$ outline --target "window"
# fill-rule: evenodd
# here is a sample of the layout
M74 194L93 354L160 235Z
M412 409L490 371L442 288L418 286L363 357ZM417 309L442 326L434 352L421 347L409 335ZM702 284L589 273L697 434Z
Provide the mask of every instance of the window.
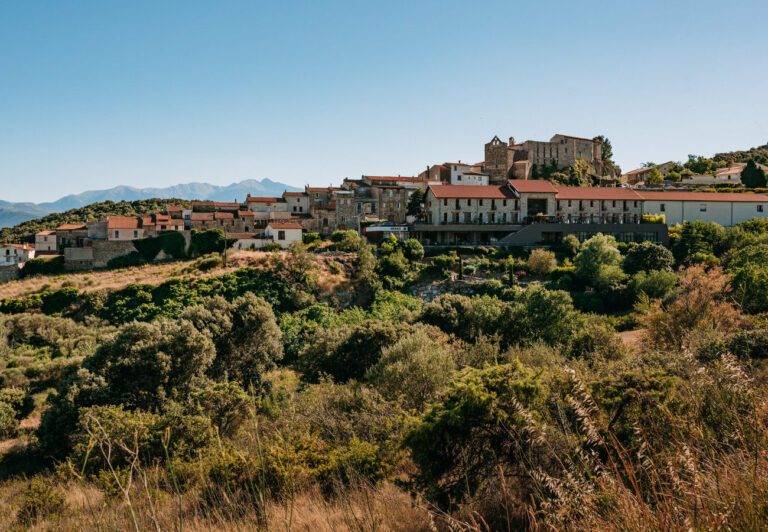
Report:
M278 240L285 240L285 231L283 230L279 230L278 233Z
M700 204L700 212L706 212L707 210L707 205L705 204Z
M447 223L448 219L447 218L448 214L447 213L443 213L443 222L446 223Z
M570 208L572 205L572 200L568 200L567 205Z
M465 212L464 215L464 222L466 223L470 223L471 221L471 213L469 212Z
M460 208L459 201L459 199L456 199L455 202L455 208L458 209Z
M138 231L136 230L134 230L133 235L134 238L138 238Z
M616 202L614 199L612 202L612 207L616 207Z
M454 213L454 222L457 223L459 222L459 213Z
M119 238L119 231L117 230L115 230L114 234L115 238Z
M594 200L590 200L590 207L594 207Z
M483 206L483 199L479 199L479 206Z
M666 204L662 203L660 205L660 212L665 212L665 205Z
M462 176L460 175L457 176L457 181L461 181L462 180Z
M471 206L471 199L467 199L467 206Z
M763 205L757 205L757 212L764 212L763 209Z
M447 198L444 198L444 202L443 205L446 206L447 206Z
M506 207L507 205L507 201L505 198L502 202L503 207Z

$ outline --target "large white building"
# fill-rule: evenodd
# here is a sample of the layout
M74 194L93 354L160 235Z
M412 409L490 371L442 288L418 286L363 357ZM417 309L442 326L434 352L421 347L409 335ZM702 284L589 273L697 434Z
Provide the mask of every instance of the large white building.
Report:
M732 226L756 218L768 218L768 194L732 193L684 192L676 191L651 192L642 191L637 193L643 198L643 214L661 214L665 216L667 225L673 225L696 221L715 222L723 226Z
M31 246L22 244L4 244L0 246L0 266L7 266L17 264L22 264L28 260L35 257L35 248Z

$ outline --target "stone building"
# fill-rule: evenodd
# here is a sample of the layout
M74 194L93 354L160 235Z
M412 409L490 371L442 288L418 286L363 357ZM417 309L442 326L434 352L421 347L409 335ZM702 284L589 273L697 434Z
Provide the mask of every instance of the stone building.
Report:
M496 135L485 147L485 153L484 172L490 176L490 184L502 184L509 178L530 179L534 168L544 166L550 167L554 165L557 170L565 169L574 164L577 159L584 159L599 175L603 173L602 146L600 141L596 140L559 134L555 134L549 141L533 141L529 140L519 144L515 143L514 137L510 137L508 142L504 142Z

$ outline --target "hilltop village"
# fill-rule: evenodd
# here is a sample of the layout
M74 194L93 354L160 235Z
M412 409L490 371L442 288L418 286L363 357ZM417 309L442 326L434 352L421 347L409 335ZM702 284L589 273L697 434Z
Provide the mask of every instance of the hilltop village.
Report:
M696 188L739 182L747 164L741 163L718 169L715 175L687 175L675 184L662 179L675 170L672 161L622 173L612 162L600 136L593 139L557 134L547 141L506 142L495 136L484 146L485 160L474 163L446 162L429 166L416 176L362 176L358 179L344 179L338 186L318 187L306 186L303 192L284 192L281 197L246 197L243 202L194 201L187 207L167 205L154 214L139 216L112 216L84 223L68 223L36 233L34 246L24 242L0 245L0 279L14 279L28 259L62 257L67 271L105 267L110 260L135 252L134 241L173 231L181 233L188 248L193 231L221 230L233 249L287 248L305 233L329 234L339 230L355 230L372 242L391 236L416 239L424 245L526 245L557 242L570 233L583 240L598 233L609 234L622 242L650 241L667 244L667 227L689 221L712 221L727 227L767 215L768 195L760 193L704 192ZM758 164L760 172L768 168Z

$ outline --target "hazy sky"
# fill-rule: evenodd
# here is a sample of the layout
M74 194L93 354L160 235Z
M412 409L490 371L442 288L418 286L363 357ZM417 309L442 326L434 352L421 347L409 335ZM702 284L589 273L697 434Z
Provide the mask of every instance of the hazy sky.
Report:
M162 186L192 181L226 184L248 178L267 177L293 185L338 183L344 176L414 174L429 164L458 159L474 162L483 159L483 145L494 135L544 141L556 132L580 136L607 135L612 141L617 162L627 171L645 161L684 160L689 153L709 155L717 151L747 148L768 142L768 3L764 1L485 1L291 2L167 1L15 1L0 2L0 200L45 202L69 193L117 185Z

